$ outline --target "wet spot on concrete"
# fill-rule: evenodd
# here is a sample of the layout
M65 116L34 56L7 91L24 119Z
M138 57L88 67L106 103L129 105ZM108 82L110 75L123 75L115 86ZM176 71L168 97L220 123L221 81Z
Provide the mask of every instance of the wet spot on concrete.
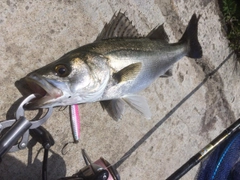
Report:
M178 80L181 84L184 80L184 75L180 72L178 75Z
M201 132L204 133L204 132L208 132L212 129L216 128L215 124L218 118L222 120L222 124L226 127L228 126L229 122L233 122L235 119L234 112L233 112L229 103L222 89L224 89L224 84L222 79L218 71L215 75L208 79L208 80L205 85L207 89L207 91L205 95L206 109L204 116L202 118L202 128ZM203 70L207 74L213 70L213 66L209 61L205 59L205 61L208 61L208 64L205 64Z
M10 55L14 57L16 57L14 58L19 59L22 54L22 52L23 52L21 47L13 43L11 44L10 45L6 47L6 53L12 54Z
M10 0L7 0L6 2L8 6L11 6L11 4Z
M201 3L202 6L205 7L212 1L210 0L202 0Z

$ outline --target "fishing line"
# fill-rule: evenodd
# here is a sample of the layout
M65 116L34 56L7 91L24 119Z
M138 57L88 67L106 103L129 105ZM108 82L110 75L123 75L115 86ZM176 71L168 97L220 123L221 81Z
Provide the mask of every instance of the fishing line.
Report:
M60 107L59 107L58 111L65 111L63 110L67 109L68 106L62 106Z
M42 146L38 151L34 159L34 161L36 161L40 153L44 148Z
M209 73L206 76L200 84L198 85L187 95L173 108L158 122L154 125L154 127L148 131L145 135L134 144L114 165L113 167L117 169L124 161L128 159L128 157L142 145L157 129L171 116L177 111L179 107L180 107L194 94L206 83L208 79L212 76L227 62L234 53L233 50L219 65L219 66Z

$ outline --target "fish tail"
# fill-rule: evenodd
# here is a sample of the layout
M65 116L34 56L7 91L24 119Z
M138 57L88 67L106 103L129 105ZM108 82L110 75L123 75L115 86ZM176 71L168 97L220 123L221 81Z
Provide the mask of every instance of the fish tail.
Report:
M179 41L179 43L186 43L188 48L187 55L185 56L192 58L201 58L202 56L202 48L198 40L198 22L200 18L200 16L196 17L198 16L194 13L191 18L187 27L182 37Z

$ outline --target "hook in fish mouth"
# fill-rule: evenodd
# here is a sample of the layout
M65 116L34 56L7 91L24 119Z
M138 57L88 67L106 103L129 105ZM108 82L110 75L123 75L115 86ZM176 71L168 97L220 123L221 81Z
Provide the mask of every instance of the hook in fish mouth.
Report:
M62 90L61 90L50 83L45 79L35 74L31 74L25 78L25 80L27 84L30 89L31 93L33 93L37 95L37 98L32 100L27 104L26 104L25 108L28 109L46 108L48 103L62 96L63 94Z

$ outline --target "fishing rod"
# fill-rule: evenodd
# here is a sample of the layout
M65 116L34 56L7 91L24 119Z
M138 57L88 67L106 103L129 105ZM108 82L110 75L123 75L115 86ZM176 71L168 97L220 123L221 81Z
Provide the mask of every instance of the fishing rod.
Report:
M178 169L171 175L165 180L177 180L181 178L184 175L191 169L201 161L214 150L224 141L232 135L235 131L239 129L240 125L240 117L239 119L222 132L222 133L213 140L200 151L189 159L189 160Z

